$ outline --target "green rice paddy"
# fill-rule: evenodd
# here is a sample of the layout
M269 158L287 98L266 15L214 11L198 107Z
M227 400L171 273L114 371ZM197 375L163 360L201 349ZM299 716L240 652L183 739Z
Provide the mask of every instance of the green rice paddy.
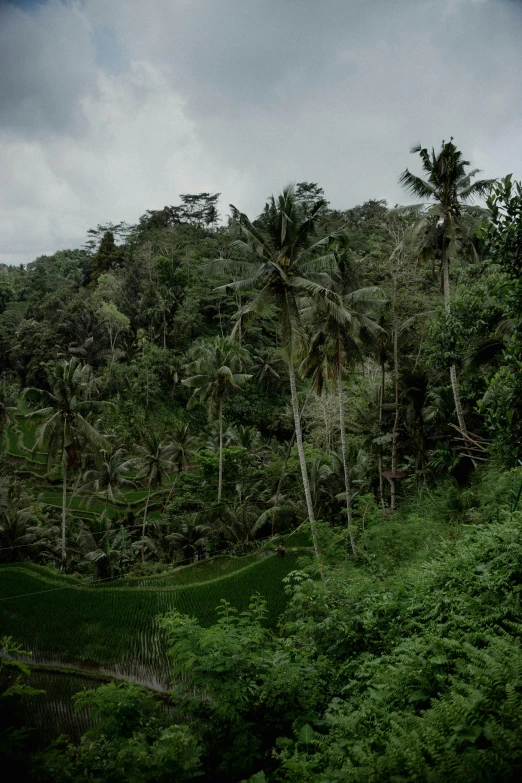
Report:
M89 668L133 679L156 688L167 687L169 679L169 669L163 637L157 622L157 616L173 609L198 618L202 624L209 625L217 620L216 608L222 599L226 599L241 612L248 607L250 596L258 592L267 599L269 613L268 624L274 626L287 601L282 579L298 566L298 555L308 552L297 548L282 559L264 550L243 558L217 558L154 577L122 579L110 584L96 583L85 585L74 578L57 575L45 568L28 564L0 566L0 631L0 635L11 635L30 652L35 662L67 664L85 669Z

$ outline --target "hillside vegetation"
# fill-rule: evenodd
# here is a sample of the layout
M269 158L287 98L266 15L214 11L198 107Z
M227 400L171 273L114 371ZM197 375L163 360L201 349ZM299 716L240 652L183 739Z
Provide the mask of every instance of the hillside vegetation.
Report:
M517 780L522 769L520 629L522 450L522 185L511 178L483 181L451 139L438 149L413 148L412 168L397 173L413 206L392 208L377 199L347 210L332 210L318 183L300 182L267 199L256 218L233 206L220 222L218 193L184 194L181 204L146 211L136 225L109 224L90 229L85 246L38 258L25 267L0 267L0 439L0 617L6 700L47 698L32 692L21 657L29 651L36 663L121 675L169 692L167 709L136 684L113 682L74 696L91 722L89 730L30 758L14 725L6 734L6 751L37 781L128 780L164 780L345 782Z

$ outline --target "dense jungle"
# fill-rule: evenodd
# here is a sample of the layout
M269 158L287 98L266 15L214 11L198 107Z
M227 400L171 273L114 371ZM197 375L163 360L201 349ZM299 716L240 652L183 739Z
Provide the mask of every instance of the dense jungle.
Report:
M522 186L509 175L485 181L452 139L432 148L414 147L400 177L406 206L372 200L347 210L332 209L319 183L298 181L261 203L258 216L220 204L219 193L182 194L177 204L145 212L136 225L110 223L89 229L84 247L42 256L24 266L0 266L0 637L0 753L21 779L36 781L199 781L329 783L516 781L522 773L522 444Z

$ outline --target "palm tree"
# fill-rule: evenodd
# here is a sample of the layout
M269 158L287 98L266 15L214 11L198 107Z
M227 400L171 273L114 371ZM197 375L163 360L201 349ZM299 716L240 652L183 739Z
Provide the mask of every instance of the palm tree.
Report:
M137 461L139 472L138 478L145 479L148 488L144 512L142 530L141 549L142 561L144 561L144 545L148 510L151 492L153 488L161 487L164 482L174 470L175 466L173 459L172 459L173 447L172 443L165 444L160 442L156 435L151 434L145 444L137 447L138 454Z
M414 208L419 216L413 233L422 239L421 251L433 250L439 255L442 278L445 312L450 314L450 265L463 251L476 256L474 240L479 224L486 210L470 203L488 193L495 180L471 180L479 173L477 169L466 171L469 164L450 139L450 143L443 141L440 152L436 154L433 148L431 154L419 144L412 148L411 153L420 155L426 179L414 175L407 168L402 174L399 181L414 196L431 201ZM454 363L450 368L450 376L456 412L462 436L467 438L467 430L457 382L456 369Z
M36 510L25 498L15 498L6 503L0 503L0 554L8 560L13 561L25 559L28 545L34 542L31 525L35 522Z
M88 492L99 493L105 495L105 513L107 514L108 502L115 503L119 500L128 505L127 499L121 488L135 488L136 484L125 476L134 466L135 460L126 458L122 447L112 451L101 450L97 466L85 473L85 483L81 488L83 493Z
M279 345L288 369L294 423L307 511L317 558L319 554L314 514L304 450L296 384L295 364L304 346L304 330L300 314L298 298L303 295L315 296L324 290L325 274L334 264L333 254L329 252L330 236L318 238L316 232L318 222L325 212L328 203L322 198L305 209L296 197L294 187L290 185L286 187L278 198L271 197L264 211L254 223L244 214L231 205L237 239L232 243L232 249L237 258L217 262L216 269L232 272L243 277L221 287L226 291L255 292L250 301L238 311L236 327L255 318L275 315Z
M312 499L314 504L314 509L320 519L324 510L324 505L323 501L328 499L328 497L332 495L331 491L332 478L334 478L334 472L332 468L332 459L325 455L318 457L314 457L310 462L309 467L310 483Z
M234 444L247 450L250 456L254 457L258 456L263 446L260 432L254 425L239 425L231 431L231 439Z
M263 384L264 388L267 390L281 379L281 365L284 370L284 363L280 354L276 348L261 349L254 354L253 359L253 371L255 380Z
M121 560L128 546L128 539L124 526L112 522L105 510L101 515L96 515L93 521L83 524L78 537L80 549L85 559L96 564L98 578L103 579L112 578L112 562Z
M243 369L249 357L246 349L234 343L228 338L217 337L202 343L197 347L195 359L186 366L186 371L192 375L181 382L194 390L188 404L189 409L200 402L207 401L208 416L211 421L217 415L219 426L219 460L218 483L218 503L221 499L223 475L223 404L226 397L232 392L239 392L241 388L252 376L238 371Z
M23 396L29 400L36 399L43 403L43 407L26 415L27 420L39 422L34 449L42 449L47 451L47 469L51 468L55 459L60 456L62 475L62 568L65 568L66 554L67 473L70 466L78 467L81 463L80 454L87 445L97 450L107 447L106 440L86 418L91 413L111 404L107 402L93 400L91 396L97 392L97 384L90 366L82 364L75 356L70 361L63 360L52 363L47 372L47 378L50 390L31 387L24 390Z
M247 551L248 545L254 541L255 532L263 526L264 520L260 521L260 516L259 511L254 504L252 497L242 498L239 491L232 503L220 510L220 528L228 543L238 546L244 554Z
M207 543L211 530L211 526L200 523L198 513L190 513L177 523L176 530L167 537L168 540L173 542L179 550L180 548L186 561L192 562L197 554L201 551L202 547Z
M199 443L198 439L191 433L189 424L178 424L175 428L172 437L172 458L176 466L178 474L189 468L197 452Z
M175 465L178 474L190 467L199 447L199 441L197 437L191 434L189 424L177 424L174 430L172 438L172 460ZM163 517L177 483L177 476L171 483L169 492L163 506L161 517Z
M339 419L342 461L344 474L347 523L352 550L355 557L358 553L352 528L352 496L350 471L347 454L343 377L346 366L362 359L361 349L363 344L373 338L382 331L381 327L366 314L383 303L376 287L363 288L346 293L342 293L347 283L340 276L330 289L322 295L307 302L303 312L318 328L312 338L309 353L301 366L304 372L311 374L313 384L317 392L321 394L329 378L338 394Z

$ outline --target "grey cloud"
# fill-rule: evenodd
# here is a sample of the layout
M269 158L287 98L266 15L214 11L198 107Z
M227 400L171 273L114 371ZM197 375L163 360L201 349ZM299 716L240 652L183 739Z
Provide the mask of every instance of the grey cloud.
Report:
M150 0L146 9L135 3L118 28L123 41L164 66L173 86L187 101L187 110L198 125L198 133L205 146L223 164L232 159L238 167L257 172L262 182L282 179L286 171L293 178L301 178L307 170L323 172L320 178L336 200L344 198L352 203L370 195L383 194L396 201L404 197L397 185L397 176L408 162L407 151L416 140L435 145L452 134L461 146L481 148L504 124L522 116L519 65L522 17L520 5L504 0L377 0L369 2L330 0L320 3L305 0L250 2L235 0L166 3ZM87 0L86 7L100 9L100 0Z
M80 132L82 122L81 99L87 89L91 87L96 76L94 65L96 52L89 29L75 6L65 5L58 0L52 0L48 5L34 6L30 13L5 2L0 10L0 83L1 128L33 137L41 137L44 133ZM45 13L45 24L41 22Z
M180 192L203 190L222 191L222 212L230 201L252 214L261 209L265 196L292 180L319 180L334 206L346 208L369 198L387 198L391 203L407 199L397 183L400 171L417 163L407 153L414 142L437 146L452 134L465 155L489 176L502 175L508 166L521 179L522 76L519 65L522 36L522 2L511 0L189 0L50 0L30 15L12 7L7 17L2 7L0 33L0 98L5 164L1 252L16 248L26 254L31 241L36 251L80 243L88 226L107 220L136 220L142 211L175 202Z

